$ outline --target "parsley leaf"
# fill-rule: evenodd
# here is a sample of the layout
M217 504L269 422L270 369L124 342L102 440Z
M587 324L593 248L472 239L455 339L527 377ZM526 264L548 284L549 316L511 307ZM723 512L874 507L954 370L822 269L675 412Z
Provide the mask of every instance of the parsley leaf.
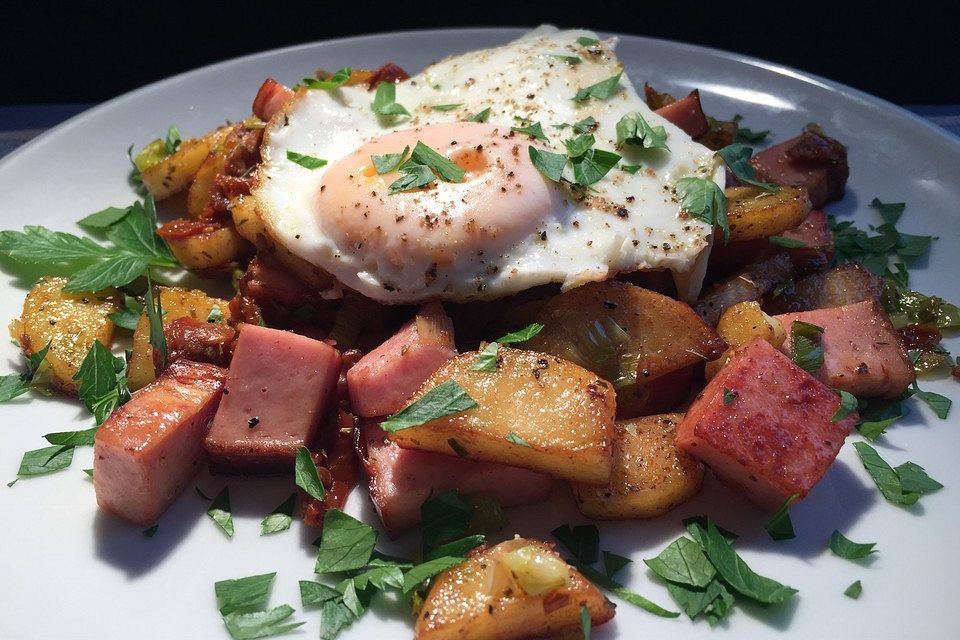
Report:
M416 163L425 165L435 172L442 181L457 183L462 182L465 172L461 167L438 152L418 141L413 150L410 160Z
M619 169L631 174L635 174L641 169L643 165L635 164L637 165L626 165L620 164Z
M222 322L223 318L223 314L222 310L218 304L213 304L208 314L206 320L207 323L217 323Z
M407 161L401 165L399 169L404 175L399 178L389 185L390 194L394 194L428 185L434 182L436 178L433 172L425 165L413 163Z
M552 535L566 548L570 551L577 563L591 565L599 559L599 532L596 525L580 525L572 528L565 524L551 531Z
M220 581L214 584L216 598L220 606L219 610L222 615L227 615L234 612L254 610L262 607L266 603L276 573L270 573Z
M860 580L857 580L849 586L847 588L844 592L844 595L853 599L857 599L861 596L862 592L862 585Z
M390 417L381 424L381 428L389 433L421 425L435 419L465 411L478 406L462 387L453 380L447 380L429 391L416 401Z
M686 177L676 180L675 190L681 209L697 219L720 228L726 241L728 241L730 232L726 212L726 198L719 186L714 181L693 177Z
M599 40L592 38L582 36L577 38L576 37L576 42L580 45L585 47L594 45L599 43Z
M941 489L944 485L933 479L928 476L923 468L912 462L907 462L894 468L901 481L901 486L904 491L924 494Z
M765 529L773 540L777 541L791 539L796 537L792 522L790 518L788 508L799 498L799 494L793 494L787 498L781 506L770 518L765 524Z
M894 504L907 506L915 504L923 494L942 488L943 485L930 478L922 468L914 463L908 462L894 469L884 460L875 449L865 442L855 442L854 446L864 466L885 499Z
M467 118L467 121L476 122L486 122L492 109L488 107L476 113Z
M518 435L514 432L509 432L506 436L506 440L511 443L520 446L531 448L530 443Z
M857 398L848 392L839 389L840 401L840 405L832 417L831 422L836 423L844 419L857 409L859 404Z
M99 427L95 427L84 430L50 433L43 436L51 445L66 446L93 446L95 443L95 435Z
M768 243L786 248L803 248L807 246L806 243L800 240L783 236L776 235L768 237Z
M668 581L698 587L706 587L713 579L716 574L716 570L708 559L700 545L686 537L680 537L665 548L657 557L643 561L654 573Z
M92 231L102 231L124 218L129 212L130 208L120 208L111 206L87 216L77 222L79 226Z
M364 567L369 561L376 544L377 532L371 527L338 509L328 509L325 513L321 540L314 571L319 574L348 571Z
M906 203L902 202L898 203L885 203L874 197L870 204L870 207L876 209L885 223L891 225L896 225L905 210Z
M591 134L584 134L572 139L565 140L565 145L567 149L567 156L572 159L583 155L595 145L595 137Z
M632 145L647 149L657 149L670 150L666 144L667 134L664 126L652 127L639 112L631 112L624 115L616 124L617 143Z
M540 333L544 329L544 325L539 323L532 323L523 328L500 337L495 341L501 344L514 344L528 341Z
M583 603L580 608L580 624L583 640L590 640L592 624L592 619L588 607Z
M473 371L496 371L498 368L498 351L500 345L496 342L491 342L485 346L483 350L476 357L471 364L468 370Z
M571 159L576 184L581 187L585 187L594 184L604 177L620 161L621 156L613 152L591 148L580 156Z
M177 150L181 143L181 136L177 126L171 125L168 129L164 142L164 154L168 156L172 154Z
M604 566L604 571L607 577L612 579L622 569L633 562L631 559L605 550L601 552Z
M72 462L74 446L66 446L51 446L26 452L23 456L17 473L18 477L42 475L68 468Z
M736 553L712 520L708 519L704 537L704 551L719 574L735 591L762 604L775 604L783 602L793 596L797 591L772 579L756 574Z
M371 108L374 113L381 116L387 116L410 115L408 111L401 105L396 102L396 85L391 82L380 82L377 87L373 102L371 104Z
M823 365L823 353L820 344L820 336L825 329L816 325L800 321L793 321L791 325L791 358L797 366L809 373L817 372Z
M750 163L753 151L750 147L739 143L734 143L717 151L716 155L720 157L731 171L740 181L760 188L769 192L774 192L778 190L778 186L774 184L760 181L754 168Z
M549 54L549 57L555 58L563 61L571 65L576 65L581 63L582 59L577 56L557 54Z
M732 404L739 396L739 393L724 387L723 390L723 404L728 405Z
M228 632L234 640L247 640L283 634L301 626L305 622L285 622L295 611L288 605L281 605L267 611L257 611L246 613L233 613L222 617Z
M160 289L154 288L148 271L147 276L147 288L145 309L149 322L149 343L159 357L159 370L165 370L168 362L168 350L162 320L163 314L161 302L162 295Z
M913 391L913 395L927 404L940 419L946 419L952 406L952 400L940 394L933 392L920 390L915 380L912 385Z
M84 404L94 415L97 425L102 424L117 407L125 403L130 397L126 376L126 363L124 358L114 356L98 339L92 345L73 378L79 381L78 396Z
M452 489L430 497L421 504L421 529L425 548L433 548L463 535L467 530L476 508L460 495L458 490Z
M372 155L371 159L377 173L381 175L395 171L406 157L409 152L409 148L407 145L401 153L377 155Z
M318 470L310 451L305 447L302 446L297 449L295 459L295 479L296 485L302 489L313 498L319 501L325 501L325 489L319 477Z
M351 67L343 67L336 72L328 79L304 78L301 83L308 89L315 90L333 90L339 87L348 80L352 73Z
M108 315L108 317L116 326L133 331L136 329L143 311L143 305L139 303L137 299L131 296L124 296L124 305L117 311Z
M555 182L560 182L562 178L562 173L567 161L566 155L551 152L539 149L531 145L528 148L528 152L531 162L538 171L547 178Z
M575 95L573 99L577 101L585 101L591 98L601 100L605 100L617 93L619 86L619 81L622 75L622 71L616 75L589 86L580 89Z
M587 564L575 563L576 567L588 580L609 591L629 603L659 617L670 618L678 617L679 613L665 609L641 595L626 588L622 585Z
M336 599L342 595L339 591L327 585L317 582L300 580L299 585L302 605L305 607L319 606L325 602Z
M288 149L286 153L286 158L292 162L304 168L312 170L325 166L328 161L313 156L296 152Z
M536 122L530 125L522 127L511 127L511 131L527 135L539 140L548 141L547 136L543 133L541 122Z
M405 573L403 583L402 590L404 594L408 594L426 580L431 578L448 569L464 562L466 558L458 557L445 556L445 557L434 558L414 567Z
M432 105L429 109L442 112L451 111L464 105L461 103L456 103L454 104L450 104Z
M232 538L234 534L234 524L232 516L228 486L224 486L220 493L214 498L212 503L207 512L207 514L220 528L227 536Z
M771 134L770 130L755 131L738 124L744 117L737 113L733 118L733 122L737 123L738 127L735 137L735 142L749 144L758 144L764 142L766 138Z
M0 403L9 401L22 395L28 392L31 387L30 380L21 374L7 374L0 377Z
M289 497L262 520L260 536L281 532L289 529L292 523L292 515L296 500L297 494L293 493Z
M829 547L833 554L845 559L851 560L862 559L876 552L875 547L877 543L856 543L848 539L838 530L834 530L830 538Z

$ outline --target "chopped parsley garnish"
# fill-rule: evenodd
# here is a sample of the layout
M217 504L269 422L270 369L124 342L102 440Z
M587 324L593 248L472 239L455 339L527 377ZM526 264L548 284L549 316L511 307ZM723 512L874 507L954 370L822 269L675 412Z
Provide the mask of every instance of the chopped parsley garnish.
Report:
M768 237L769 243L786 248L806 248L806 243L800 240L783 236L776 235Z
M433 105L429 108L432 110L442 112L451 111L460 107L463 106L463 103L455 103L453 104L447 104Z
M739 396L739 393L731 390L727 388L723 388L723 404L728 405L732 404Z
M586 47L594 45L599 43L599 40L592 38L582 36L577 38L576 37L576 42L580 45Z
M884 498L890 503L906 506L915 504L923 494L935 491L943 487L943 485L929 477L922 467L911 462L892 468L879 454L875 449L865 442L855 442L854 446L861 461Z
M669 545L655 558L643 561L652 571L665 580L694 587L705 587L715 578L716 570L710 562L701 546L689 538L685 537L680 537Z
M619 169L631 174L635 174L641 169L643 165L635 164L637 165L626 165L620 164Z
M325 166L328 162L326 160L309 155L296 152L291 150L287 150L286 155L287 159L296 164L304 168L312 170Z
M926 403L940 419L946 419L952 406L952 400L940 394L919 389L916 380L912 385L913 396L916 397Z
M478 405L455 380L447 380L430 390L417 400L389 418L381 424L381 428L389 433L421 425L438 418L463 412Z
M339 87L349 79L353 70L349 67L343 67L336 72L328 79L304 78L302 83L307 89L316 90L333 90Z
M563 61L571 65L576 65L581 63L582 59L578 56L557 54L549 54L550 57L558 59Z
M155 535L159 528L157 524L155 524L142 531L142 535L146 538L151 538Z
M600 552L599 531L595 525L583 525L572 527L565 524L551 531L552 535L572 554L576 562L591 565L598 561Z
M539 149L533 146L528 146L528 153L531 161L535 168L543 175L554 182L559 182L563 179L562 174L567 161L567 156L565 155Z
M116 408L130 399L130 394L127 384L125 358L113 355L105 346L97 340L93 344L81 364L73 379L79 381L78 396L83 403L93 414L98 425L103 423Z
M181 136L177 126L171 125L168 129L164 142L164 153L168 156L172 154L177 150L181 143Z
M506 440L512 444L529 448L532 448L529 442L515 433L511 431L506 435Z
M528 341L537 335L544 329L544 325L539 323L532 323L521 329L500 337L495 341L501 344L514 344Z
M374 113L381 116L387 116L410 115L408 111L401 105L396 102L396 85L391 82L380 82L377 87L373 102L371 104L371 108Z
M735 138L735 142L747 144L758 144L764 142L770 134L770 130L754 131L746 127L739 125L739 123L743 118L740 114L736 114L733 119L734 123L738 123L738 127Z
M858 599L862 594L862 585L860 580L856 580L855 582L848 586L846 590L844 591L844 595L852 599Z
M580 102L593 98L600 100L605 100L617 93L619 86L619 81L622 75L622 71L615 75L597 83L578 90L573 99Z
M306 447L299 447L296 452L295 461L295 479L296 485L302 489L309 495L316 500L321 501L325 500L325 489L319 477L318 470L311 453Z
M583 640L590 640L592 624L592 618L588 607L583 603L580 608L580 624Z
M530 125L522 127L511 127L511 131L527 135L535 139L546 141L549 140L542 130L542 126L540 122L536 122Z
M208 510L207 514L227 536L232 538L234 534L234 525L231 508L228 485L224 487L213 500L211 505Z
M723 191L714 181L695 177L686 177L676 180L675 190L681 209L697 219L721 229L725 242L729 240L730 229L726 209L726 199Z
M476 122L486 122L492 109L488 107L476 113L467 118L467 121Z
M123 287L144 274L149 267L178 267L177 263L164 242L155 233L157 223L153 197L148 195L143 202L137 202L128 207L126 215L102 230L111 245L103 246L89 238L49 230L41 226L28 225L21 231L0 231L0 252L18 262L39 266L47 275L68 271L72 274L64 288L65 292L84 292L97 291L110 287Z
M375 529L338 509L329 509L325 512L323 530L314 572L321 574L354 570L366 566L376 545L377 533Z
M496 371L498 368L498 351L500 345L496 342L491 342L485 346L483 350L478 355L471 364L469 368L470 371Z
M133 331L137 328L140 318L143 313L143 305L135 298L125 294L123 306L118 311L108 314L108 317L116 326Z
M377 173L381 175L395 171L404 160L409 152L409 147L406 145L402 152L398 153L378 155L371 155L371 161Z
M778 185L761 181L757 176L754 168L750 163L753 151L750 147L739 143L734 143L717 151L716 155L720 157L731 171L740 181L760 188L769 192L774 192L778 190Z
M51 445L66 446L93 446L95 443L95 435L99 428L98 426L83 430L50 433L43 436Z
M830 420L835 423L839 422L844 419L857 409L859 404L857 398L848 392L839 389L838 393L839 393L841 402L838 408Z
M60 446L57 445L34 450L24 453L17 474L18 478L30 476L42 475L62 470L70 466L73 457L74 447L69 445Z
M438 152L418 141L413 150L408 160L399 165L399 170L405 175L393 182L390 186L391 194L430 184L438 178L443 181L457 183L462 182L466 172L461 167Z
M795 538L796 536L788 510L791 505L799 498L799 494L793 494L787 498L785 502L780 507L765 524L765 529L773 540L777 541L791 539Z
M159 357L161 371L166 368L168 361L168 350L162 320L163 314L161 302L161 290L153 286L148 270L147 277L147 288L145 310L149 323L149 343Z
M829 541L829 547L833 554L845 559L852 560L863 559L876 552L875 547L877 543L857 543L852 541L847 538L838 530L834 530Z
M825 329L813 324L800 321L793 321L791 325L791 357L795 364L808 373L817 372L823 365L823 353L820 343L820 337Z
M625 115L617 122L616 129L618 144L627 144L646 149L657 149L670 150L666 144L667 134L664 126L652 127L639 112L630 112Z
M283 605L267 610L265 608L271 587L276 574L272 573L233 580L226 580L215 583L215 595L220 606L219 610L228 633L235 640L246 640L282 634L301 626L303 622L287 622L294 611L289 605Z
M213 304L209 312L206 319L207 323L220 323L223 319L223 313L219 305Z
M286 500L270 512L261 522L261 536L281 532L289 529L292 523L292 516L295 505L297 494L293 492Z
M120 208L111 206L97 212L88 215L77 222L78 225L91 231L101 232L118 222L130 212L130 208Z
M50 347L50 342L45 347L27 358L27 372L20 374L9 374L0 376L0 403L9 401L26 393L29 391L37 375L37 373L48 352Z

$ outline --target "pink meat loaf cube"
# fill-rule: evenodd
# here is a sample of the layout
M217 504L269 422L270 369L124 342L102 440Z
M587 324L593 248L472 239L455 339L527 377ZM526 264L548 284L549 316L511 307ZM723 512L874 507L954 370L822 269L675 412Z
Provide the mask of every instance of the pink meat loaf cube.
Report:
M431 303L423 306L416 317L408 322L394 335L375 349L367 354L348 371L346 377L353 412L362 417L373 417L391 415L404 407L408 399L418 390L425 380L445 362L456 355L452 323L439 303Z
M709 124L703 111L698 90L694 90L687 96L674 102L657 109L656 113L681 129L691 137L695 138L704 134L709 130Z
M370 496L389 536L395 538L420 523L420 506L431 495L456 488L462 494L486 493L495 496L503 507L507 507L545 500L550 493L553 481L549 476L529 470L493 463L466 460L453 456L400 448L395 442L389 440L376 423L367 423L361 427L361 442L366 448L365 470L369 478Z
M311 444L323 416L332 401L341 367L341 357L338 351L326 343L289 332L252 325L244 325L236 342L222 401L204 443L214 470L241 472L266 471L292 471L297 448Z
M849 174L846 149L837 140L808 131L800 135L756 154L751 161L760 179L781 185L802 187L806 190L813 207L819 210L825 203L842 199Z
M832 308L776 315L789 337L792 321L801 321L819 326L824 329L820 339L825 364L812 375L832 387L844 390L859 397L876 397L893 398L898 396L915 380L915 371L899 335L878 303L873 300ZM789 355L791 347L789 338L780 349Z
M735 351L725 365L693 403L676 431L676 444L686 452L707 464L722 482L742 492L755 503L768 510L778 509L790 495L798 494L802 499L822 477L835 458L848 434L858 420L856 412L837 422L831 420L840 405L840 397L825 385L805 372L767 342L758 338Z
M153 524L184 489L196 474L204 458L203 439L220 401L226 375L225 369L209 364L178 360L170 365L159 378L133 395L130 401L118 409L102 424L95 437L93 479L98 504L101 508L142 526Z

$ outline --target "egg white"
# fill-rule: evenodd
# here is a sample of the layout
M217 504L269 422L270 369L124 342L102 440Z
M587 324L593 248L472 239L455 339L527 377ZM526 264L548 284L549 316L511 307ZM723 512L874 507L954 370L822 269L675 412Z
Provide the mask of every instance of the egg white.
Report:
M668 269L674 273L681 298L694 299L701 288L713 228L681 212L671 187L677 178L693 175L710 179L724 187L724 173L714 154L648 108L624 72L618 93L606 100L573 101L576 91L617 74L622 68L615 55L615 37L585 47L576 43L578 37L597 38L591 31L540 29L504 46L449 57L396 86L396 101L411 113L411 117L384 118L371 111L372 93L363 84L330 91L300 89L295 99L267 125L256 197L258 211L272 239L303 259L333 275L343 285L384 303L410 303L433 299L460 301L497 298L544 283L560 282L565 289L625 272ZM622 163L644 165L635 175L615 168L594 185L592 196L580 202L566 189L556 184L560 205L525 238L492 254L460 253L452 264L441 267L435 279L425 283L423 273L432 267L428 258L410 254L402 265L392 265L368 249L338 245L336 233L315 203L327 167L308 170L287 159L288 150L335 162L371 139L395 131L436 123L462 121L489 107L488 122L502 125L507 132L521 118L541 123L550 141L542 145L564 154L563 140L572 136L571 130L551 126L592 117L600 124L593 132L598 149L615 150L617 121L628 112L639 111L650 124L666 128L669 153L621 148ZM578 56L583 62L572 65L554 55ZM436 111L431 106L461 104L451 111Z

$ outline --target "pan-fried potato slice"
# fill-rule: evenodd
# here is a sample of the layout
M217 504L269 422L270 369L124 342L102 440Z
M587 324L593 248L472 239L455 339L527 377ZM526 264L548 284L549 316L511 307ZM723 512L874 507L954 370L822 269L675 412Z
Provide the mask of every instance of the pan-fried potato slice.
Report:
M805 190L795 187L780 187L774 194L755 187L730 187L725 190L727 201L727 216L730 227L730 241L735 242L762 239L782 233L799 225L809 213L811 209L810 201Z
M225 323L229 316L228 301L211 297L201 291L170 287L160 289L160 300L164 326L176 318L189 317L202 322L206 322L214 305L219 306L221 318L218 322ZM133 335L133 348L128 367L128 383L131 390L138 390L157 379L153 358L153 349L149 341L149 321L146 314L142 314Z
M588 483L603 484L609 481L616 396L611 386L592 373L574 364L546 354L500 347L498 354L499 366L496 371L471 371L470 367L479 352L467 352L448 361L427 380L411 401L416 401L432 388L451 379L457 382L479 406L417 426L393 432L391 436L401 447L435 452L500 463L541 471L554 476Z
M684 414L666 414L646 417L617 423L614 442L614 464L610 482L605 488L572 482L572 488L580 511L587 517L600 520L646 518L662 515L696 494L702 483L704 468L702 464L675 446L674 437L677 425Z
M615 384L618 396L618 418L633 417L644 411L648 395L642 387L665 375L720 356L726 346L714 329L706 324L688 305L658 293L624 282L610 280L584 285L556 296L546 303L536 318L545 328L524 346L534 350L550 353L579 364Z
M763 312L759 303L754 301L749 301L736 304L726 310L719 320L717 330L729 346L728 350L718 359L708 363L705 369L705 374L708 379L713 377L726 361L731 349L744 345L756 337L762 338L778 349L786 339L786 332L779 321Z
M536 637L557 637L566 632L580 629L581 606L587 606L593 627L605 623L615 615L614 607L595 586L560 558L549 544L535 540L518 538L507 541L478 553L463 563L453 567L436 578L418 615L415 627L415 639L420 640L467 640L495 638L501 640Z
M47 277L39 280L27 294L21 318L12 321L9 328L12 337L19 342L25 354L29 356L41 350L49 343L50 348L38 375L65 393L76 395L80 383L73 378L96 339L109 348L112 340L114 325L107 316L118 310L116 290L110 289L94 293L68 293L61 291L68 279L59 277Z
M224 226L215 226L196 234L178 236L161 233L175 258L187 269L205 271L223 269L229 266L243 253L252 249L249 244L236 230L231 223ZM196 222L187 219L186 223Z
M187 189L200 167L213 150L223 141L231 127L222 127L201 137L184 140L173 154L159 159L138 155L137 162L144 185L158 201ZM163 141L154 141L145 150L156 144Z

